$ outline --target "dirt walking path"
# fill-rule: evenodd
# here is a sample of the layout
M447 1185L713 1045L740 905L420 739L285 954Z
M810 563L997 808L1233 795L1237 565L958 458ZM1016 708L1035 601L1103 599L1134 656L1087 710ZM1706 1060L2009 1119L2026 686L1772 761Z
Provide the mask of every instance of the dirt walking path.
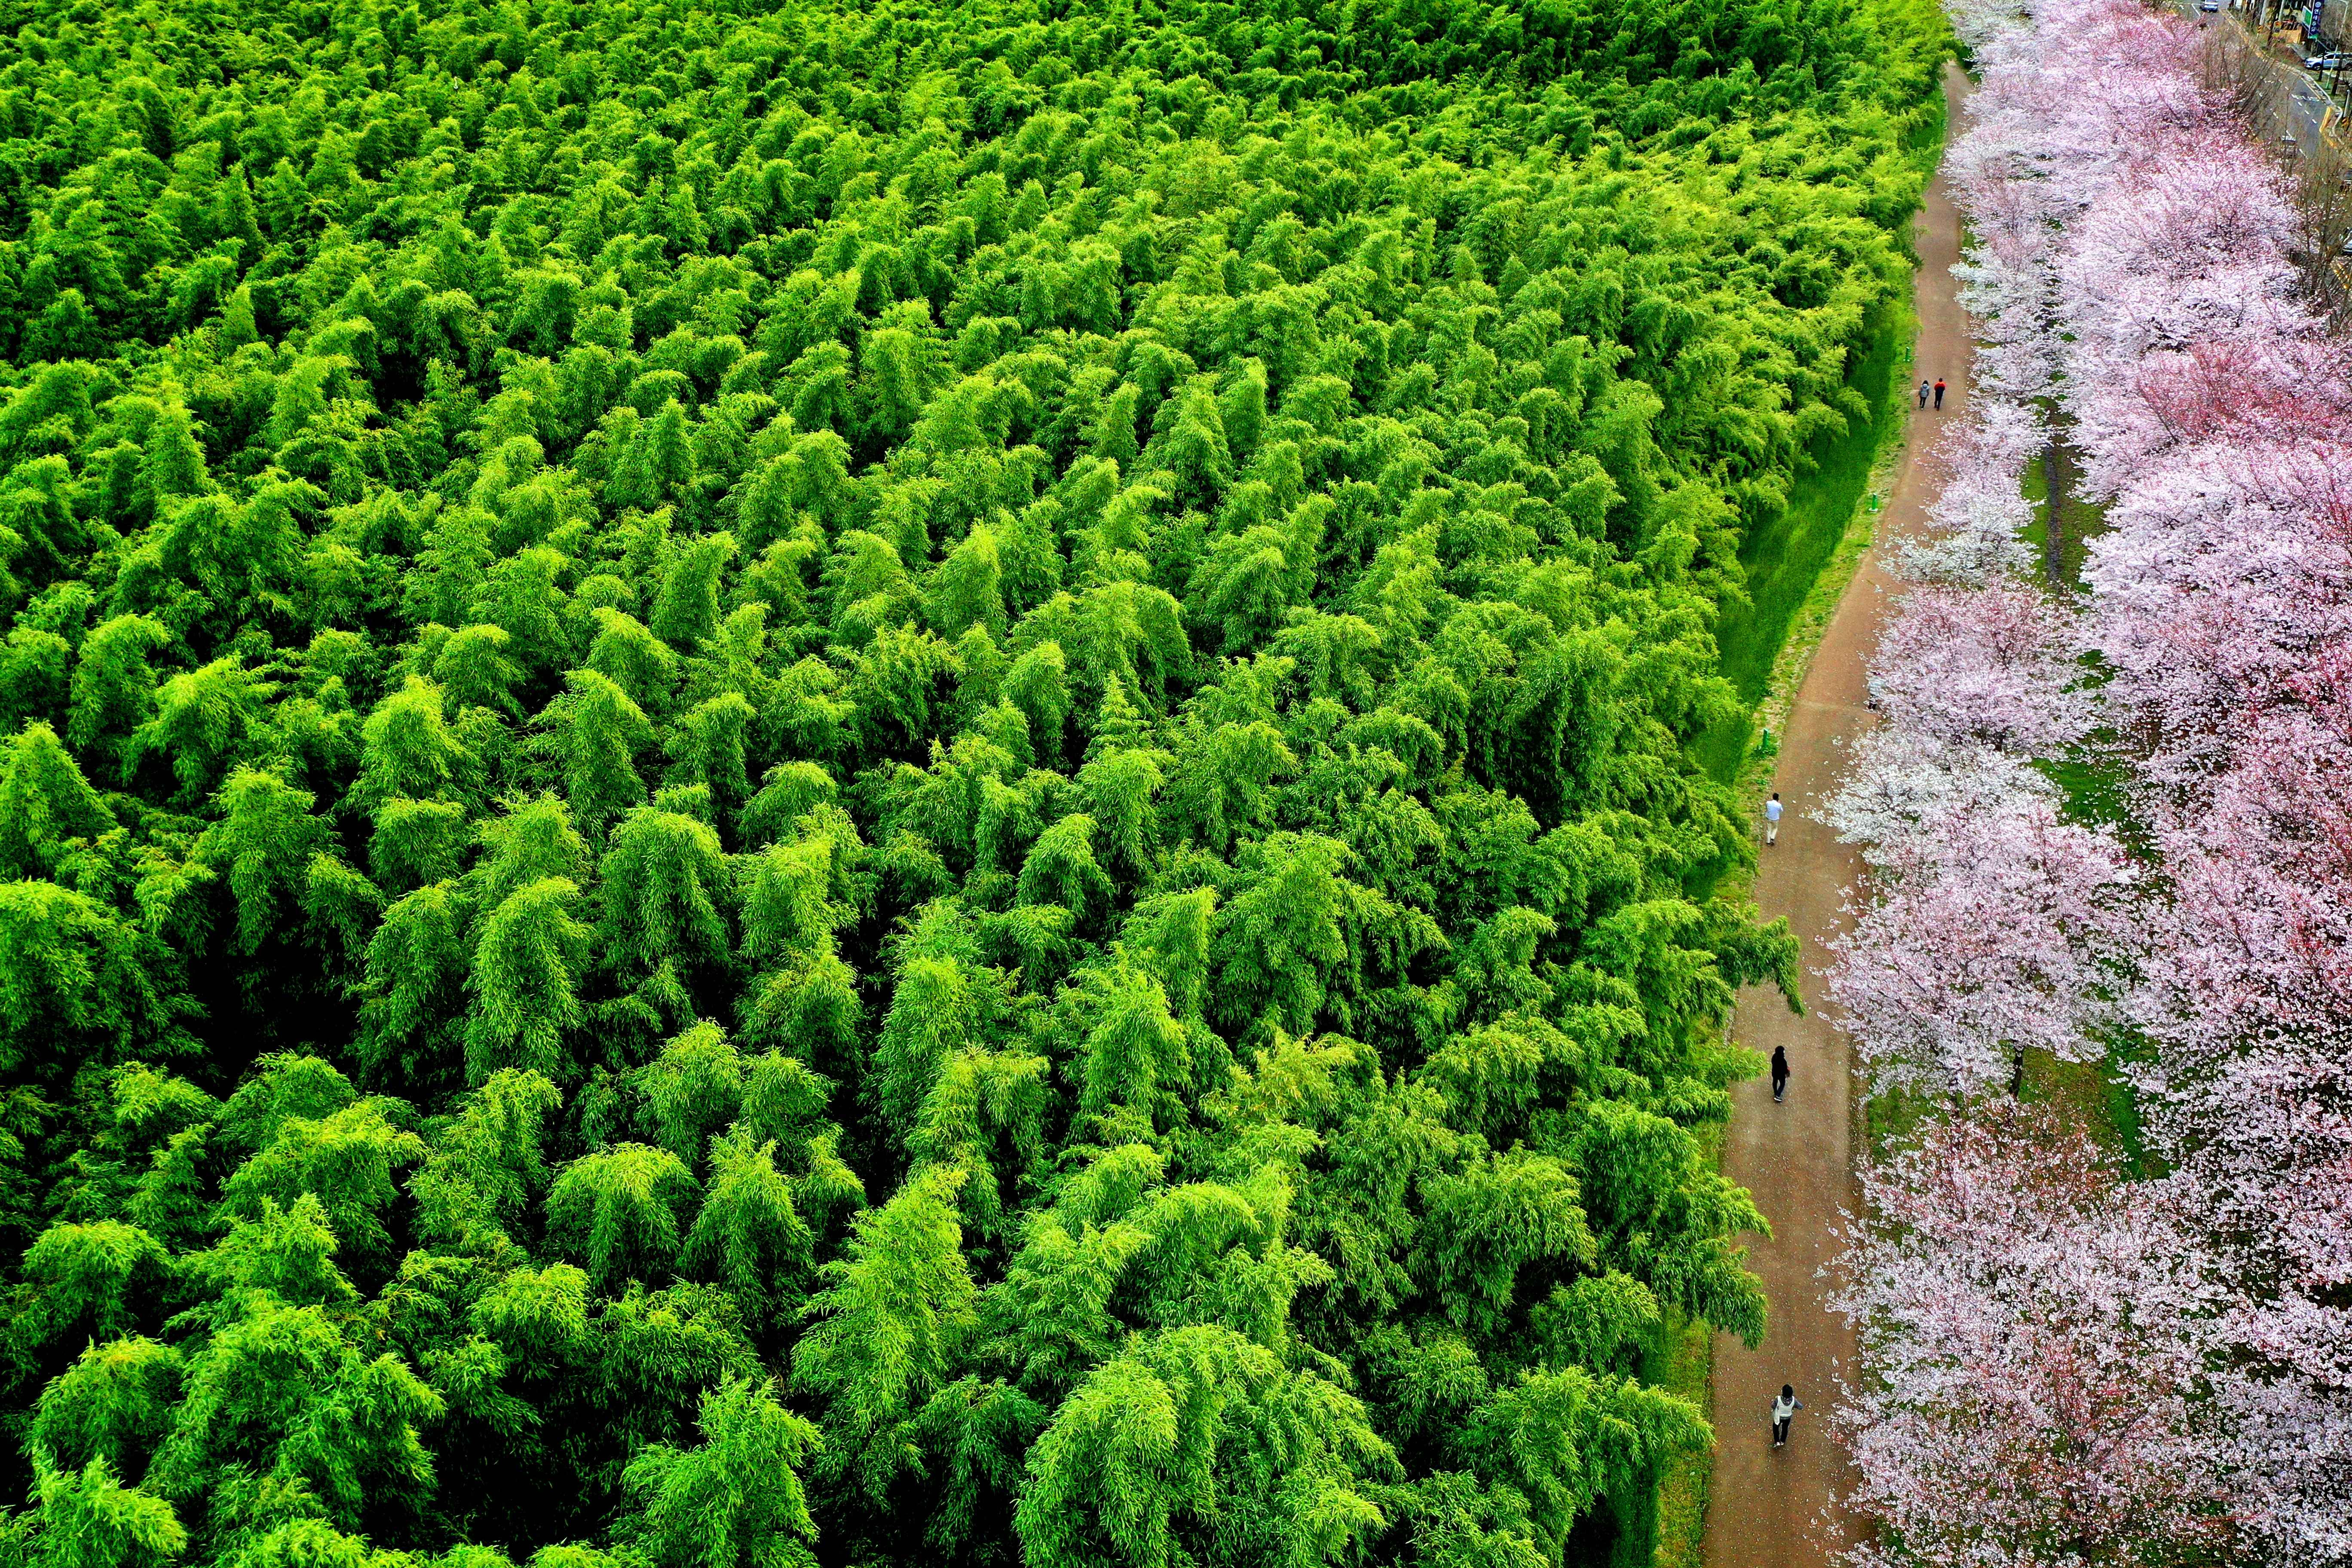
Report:
M1751 1261L1769 1300L1768 1337L1755 1352L1727 1334L1716 1337L1712 1412L1717 1442L1706 1528L1706 1568L1810 1568L1829 1559L1820 1522L1847 1468L1822 1426L1840 1374L1852 1376L1853 1336L1823 1303L1829 1282L1816 1272L1834 1257L1841 1213L1853 1203L1854 1102L1848 1041L1826 1019L1827 998L1814 971L1828 957L1822 942L1842 927L1842 891L1858 877L1859 858L1814 817L1843 768L1843 743L1866 727L1864 663L1875 645L1893 582L1874 546L1845 592L1789 714L1774 783L1788 808L1776 847L1760 848L1755 895L1766 917L1786 914L1801 942L1807 1016L1792 1016L1776 991L1750 989L1733 1020L1736 1037L1763 1053L1785 1046L1792 1071L1785 1103L1775 1104L1764 1078L1738 1086L1723 1157L1725 1174L1752 1191L1775 1236L1752 1239ZM1965 408L1971 343L1950 268L1958 258L1958 219L1939 172L1916 220L1916 375L1949 383L1943 410L1911 408L1905 458L1876 529L1879 542L1918 525L1935 488L1928 456L1941 424ZM1786 1448L1771 1446L1769 1405L1786 1383L1804 1404ZM1945 94L1955 132L1968 85L1958 67L1946 66Z

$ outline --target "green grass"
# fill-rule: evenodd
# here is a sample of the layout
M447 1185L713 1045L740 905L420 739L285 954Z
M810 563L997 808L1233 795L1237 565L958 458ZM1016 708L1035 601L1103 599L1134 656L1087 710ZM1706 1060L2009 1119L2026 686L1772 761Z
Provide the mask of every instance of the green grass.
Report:
M1933 1096L1900 1089L1887 1089L1866 1095L1862 1107L1864 1141L1874 1160L1910 1142L1919 1123L1936 1109L1937 1102Z
M1744 538L1740 553L1748 603L1727 608L1717 620L1718 669L1732 684L1747 711L1701 732L1692 744L1696 760L1711 777L1734 783L1755 749L1758 708L1771 691L1780 667L1793 628L1818 637L1862 552L1842 549L1870 490L1872 475L1900 439L1911 382L1914 317L1907 298L1897 298L1850 378L1874 416L1816 446L1814 469L1797 478L1782 516ZM1941 93L1930 97L1903 143L1923 176L1933 174L1948 128Z
M2024 539L2033 553L2035 579L2045 589L2072 595L2079 586L2090 541L2106 530L2105 506L2069 494L2060 496L2059 515L2062 531L2058 583L2052 584L2045 562L2051 514L2044 457L2038 453L2026 466L2021 483L2022 493L2033 505L2032 520L2024 531ZM2067 473L2074 472L2075 457L2069 448L2061 455Z
M1778 687L1792 691L1809 655L1790 646L1792 631L1808 645L1818 640L1870 542L1874 477L1889 465L1905 428L1916 320L1906 295L1891 307L1852 378L1874 417L1817 447L1815 469L1797 479L1783 516L1744 540L1741 556L1749 602L1718 617L1719 668L1738 691L1747 711L1702 733L1693 744L1694 756L1710 775L1736 784L1748 763L1769 758L1757 747L1756 712ZM1683 1456L1662 1471L1651 1498L1651 1568L1701 1568L1713 1456ZM1712 1421L1712 1333L1704 1321L1671 1324L1644 1374L1665 1390L1689 1399ZM1940 159L1947 128L1945 101L1938 91L1928 100L1903 142L1924 176L1932 174ZM1717 1127L1706 1159L1719 1169L1722 1128ZM1866 1120L1880 1101L1864 1101Z
M2132 1047L2126 1041L2095 1062L2070 1063L2037 1051L2028 1055L2021 1099L2055 1105L2101 1147L2120 1157L2127 1173L2144 1178L2160 1173L2162 1164L2146 1147L2139 1108L2122 1069ZM2133 808L2127 790L2128 770L2092 747L2035 766L2060 789L2062 815L2072 823L2114 829L2127 851L2144 861L2155 858L2149 826ZM2038 459L2028 466L2023 492L2034 504L2034 521L2028 532L2043 590L2064 595L2077 590L2089 541L2105 528L2105 508L2066 494L2058 499L2062 535L2059 584L2049 583L2045 554L2050 508L2046 467Z
M1765 697L1772 667L1799 607L1831 557L1864 497L1871 469L1892 422L1899 426L1901 409L1892 395L1894 369L1911 334L1912 321L1908 310L1892 310L1852 379L1873 412L1873 419L1822 444L1814 453L1819 466L1792 485L1788 506L1780 517L1747 537L1740 552L1751 604L1735 607L1717 624L1722 671L1751 706Z
M1652 1528L1649 1533L1649 1568L1700 1568L1704 1561L1704 1528L1712 1473L1712 1453L1700 1452L1678 1456L1660 1472L1651 1494ZM1644 1381L1692 1403L1711 1421L1712 1331L1706 1323L1673 1315L1646 1358L1641 1373ZM1696 1130L1707 1164L1719 1167L1724 1129L1718 1124ZM1620 1563L1612 1568L1644 1568L1638 1563Z
M1788 633L1842 542L1864 498L1882 446L1902 428L1899 401L1894 395L1896 363L1907 364L1913 319L1906 306L1890 310L1867 355L1856 365L1852 383L1874 413L1869 423L1854 422L1843 435L1826 439L1813 451L1818 466L1794 483L1784 512L1744 539L1740 553L1749 603L1729 606L1717 621L1719 671L1731 682L1747 711L1704 731L1693 747L1703 768L1724 783L1733 781L1754 739L1754 710L1765 698Z
M2040 1049L2027 1052L2020 1100L2052 1105L2105 1151L2119 1157L2126 1173L2139 1179L2162 1173L2162 1163L2147 1150L2136 1097L2123 1073L2127 1045L2088 1063L2067 1062ZM1863 1104L1864 1139L1874 1159L1882 1159L1912 1142L1922 1121L1947 1106L1937 1096L1891 1089L1867 1096Z
M2053 1104L2137 1175L2153 1174L2158 1163L2145 1147L2138 1107L2117 1056L2129 1048L2124 1045L2094 1063L2070 1063L2041 1052L2028 1053L2021 1098ZM2129 773L2092 748L2035 764L2061 791L2063 816L2084 826L2112 827L2128 850L2146 858L2152 855L2147 826L2132 808L2126 784ZM2034 509L2025 537L2033 553L2036 579L2045 592L2063 596L2078 591L2090 542L2105 530L2105 507L2062 490L2053 504L2062 531L2056 582L2053 582L2046 552L2053 503L2045 457L2039 454L2026 467L2021 489ZM2068 480L2079 471L2073 449L2061 446L2061 480Z
M2071 1063L2038 1050L2028 1053L2021 1100L2051 1104L2104 1151L2119 1157L2127 1174L2142 1178L2160 1173L2161 1163L2147 1150L2137 1102L2115 1054L2086 1063Z
M1711 1453L1704 1451L1676 1456L1622 1490L1608 1492L1571 1533L1563 1554L1564 1562L1597 1568L1701 1568L1704 1553L1704 1520L1711 1471ZM1703 1321L1687 1320L1672 1312L1643 1354L1638 1373L1640 1382L1690 1401L1704 1415L1709 1414L1712 1331Z
M2020 1092L2024 1101L2049 1104L2086 1132L2099 1147L2119 1157L2126 1173L2140 1179L2161 1173L2162 1163L2146 1147L2139 1107L2124 1072L2136 1047L2129 1037L2111 1042L2108 1052L2094 1062L2074 1063L2035 1049L2026 1056ZM2096 744L2057 759L2045 759L2033 765L2061 791L2061 813L2070 823L2114 828L2127 849L2145 858L2149 854L2147 827L2133 809L2126 785L2129 771L2102 755ZM2052 507L2045 462L2038 453L2022 475L2021 492L2033 505L2033 518L2023 535L2034 556L2033 580L2047 593L2066 595L2076 590L2090 541L2105 529L2105 508L2063 492L2056 499L2062 534L2058 582L2051 582L2045 557ZM1864 1135L1877 1156L1909 1141L1920 1121L1936 1108L1931 1097L1892 1091L1872 1096L1864 1102ZM2072 451L2061 449L2062 481L2075 472Z
M1702 1452L1679 1456L1661 1475L1654 1494L1656 1524L1653 1568L1700 1568L1704 1561L1704 1527L1712 1474L1712 1453ZM1673 1317L1643 1374L1665 1392L1688 1399L1711 1423L1713 1331L1704 1321L1685 1321ZM1718 1169L1726 1129L1719 1123L1699 1130L1705 1161Z
M1903 138L1903 147L1923 176L1932 176L1939 161L1948 129L1948 105L1940 89L1930 92L1919 105L1913 122Z
M2131 776L2127 764L2100 750L2113 739L2103 731L2062 759L2036 761L2033 766L2061 791L2060 809L2063 819L2081 826L2113 830L2126 851L2143 866L2155 866L2158 861L2152 824L2135 807L2127 786Z
M1704 1522L1711 1474L1711 1456L1704 1452L1682 1456L1668 1466L1656 1487L1654 1568L1699 1568L1704 1560ZM1654 1373L1664 1390L1692 1401L1710 1416L1712 1331L1702 1321L1685 1321L1669 1328L1661 1365Z

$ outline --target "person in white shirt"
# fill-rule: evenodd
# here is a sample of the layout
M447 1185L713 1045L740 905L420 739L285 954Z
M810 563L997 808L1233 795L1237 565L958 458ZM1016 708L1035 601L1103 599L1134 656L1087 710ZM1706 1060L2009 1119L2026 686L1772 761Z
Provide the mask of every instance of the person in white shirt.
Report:
M1764 815L1767 825L1765 837L1766 846L1776 845L1778 829L1784 809L1778 792L1774 792L1764 806Z
M1785 1445L1793 1414L1803 1407L1802 1403L1795 1398L1791 1385L1784 1384L1779 1396L1771 1404L1771 1417L1775 1448Z

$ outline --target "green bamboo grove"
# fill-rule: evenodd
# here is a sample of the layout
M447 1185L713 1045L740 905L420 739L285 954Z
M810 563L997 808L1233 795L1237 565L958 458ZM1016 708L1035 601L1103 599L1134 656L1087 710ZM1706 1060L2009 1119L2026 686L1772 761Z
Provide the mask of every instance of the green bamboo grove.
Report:
M1692 1321L1757 1337L1766 1309L1733 1238L1759 1217L1704 1152L1749 1060L1722 1032L1736 987L1794 981L1793 941L1714 889L1748 858L1744 824L1687 744L1737 708L1715 655L1746 531L1778 515L1819 441L1872 416L1849 377L1907 284L1911 163L1944 36L1926 0L777 0L10 3L0 55L0 1566L349 1568L1529 1564L1603 1560L1634 1536L1660 1467L1710 1441L1696 1408L1656 1386L1661 1344Z

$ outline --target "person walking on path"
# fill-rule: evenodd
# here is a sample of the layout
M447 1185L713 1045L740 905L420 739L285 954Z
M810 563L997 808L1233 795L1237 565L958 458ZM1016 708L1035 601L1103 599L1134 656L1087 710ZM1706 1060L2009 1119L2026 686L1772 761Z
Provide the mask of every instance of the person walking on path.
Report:
M1781 1102L1790 1076L1790 1072L1785 1046L1775 1046L1770 1061L1770 1075L1773 1098L1776 1103Z
M1918 407L1923 410L1927 407L1931 388L1931 383L1924 377L1918 386Z
M1769 847L1776 844L1778 829L1784 809L1778 792L1774 792L1764 806L1764 814L1766 824L1765 844Z
M1771 1407L1771 1417L1775 1448L1785 1446L1794 1413L1803 1407L1802 1403L1795 1398L1791 1385L1784 1384L1778 1398L1773 1401Z
M1716 1332L1710 1379L1714 1406L1736 1430L1715 1452L1704 1523L1703 1568L1840 1568L1830 1542L1812 1525L1854 1486L1845 1449L1818 1435L1780 1447L1737 1435L1736 1427L1770 1411L1784 1384L1790 1384L1790 1414L1833 1418L1841 1374L1852 1382L1857 1340L1852 1325L1826 1303L1835 1288L1822 1268L1842 1249L1841 1220L1864 1202L1852 1168L1856 1147L1852 1041L1830 1022L1837 1011L1811 964L1799 967L1803 1016L1769 983L1742 987L1732 1034L1767 1058L1778 1042L1804 1071L1804 1092L1774 1106L1764 1074L1731 1088L1735 1107L1723 1132L1722 1174L1753 1193L1770 1226L1740 1238L1771 1309L1761 1344L1751 1348L1736 1332ZM1776 750L1755 765L1791 810L1832 788L1869 725L1866 675L1895 585L1885 563L1901 541L1925 531L1942 473L1923 409L1871 524L1876 542L1856 570L1775 734ZM1867 871L1855 848L1813 824L1755 861L1752 895L1767 912L1784 917L1809 955L1848 929L1844 891ZM1961 366L1973 348L1969 320L1955 296L1963 231L1949 174L1936 175L1912 229L1920 263L1909 282L1917 326L1910 388L1938 365ZM1942 66L1950 124L1967 120L1969 79L1955 62ZM1749 806L1750 833L1760 827L1760 800ZM1803 1413L1794 1409L1796 1389L1811 1389ZM1948 391L1965 390L1949 371Z
M1946 382L1940 377L1936 380L1933 386L1935 409L1940 411L1943 404L1946 388Z

